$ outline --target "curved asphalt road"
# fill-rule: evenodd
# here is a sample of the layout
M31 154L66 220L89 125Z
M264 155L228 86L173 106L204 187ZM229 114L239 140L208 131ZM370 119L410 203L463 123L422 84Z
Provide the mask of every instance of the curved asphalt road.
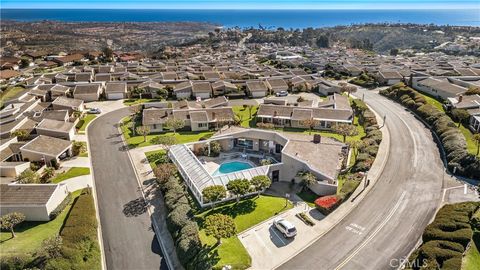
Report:
M88 136L90 153L102 231L103 245L107 269L168 269L163 261L158 243L151 226L151 220L147 212L141 207L137 208L142 197L134 170L127 153L123 148L122 138L117 129L117 124L121 119L129 114L128 107L102 115L90 124L88 128Z
M386 121L391 137L391 144L389 156L384 169L378 181L367 196L360 202L358 206L330 231L307 248L279 267L279 269L380 269L396 269L399 265L399 260L407 256L421 237L424 228L429 223L441 201L444 168L440 156L439 151L429 130L401 106L375 93L360 90L357 96L365 95L365 101L377 112L381 115L387 115Z

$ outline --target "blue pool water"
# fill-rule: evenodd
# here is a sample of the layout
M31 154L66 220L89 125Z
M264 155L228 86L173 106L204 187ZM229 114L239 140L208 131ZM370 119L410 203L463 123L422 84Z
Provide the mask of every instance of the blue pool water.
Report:
M235 161L231 161L233 162L228 162L221 164L219 168L215 171L213 175L215 176L243 170L252 168L253 166L250 164L245 162Z

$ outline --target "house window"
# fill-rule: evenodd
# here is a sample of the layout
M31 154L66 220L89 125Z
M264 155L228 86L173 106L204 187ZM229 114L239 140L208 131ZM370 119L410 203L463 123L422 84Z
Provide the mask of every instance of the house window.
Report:
M208 125L208 123L198 123L198 127L201 128L207 127Z
M157 129L157 125L155 124L153 124L153 129Z

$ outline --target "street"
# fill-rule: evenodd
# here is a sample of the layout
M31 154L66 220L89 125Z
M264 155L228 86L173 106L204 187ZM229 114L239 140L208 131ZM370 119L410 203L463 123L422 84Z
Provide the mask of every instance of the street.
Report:
M128 107L103 115L92 122L88 129L89 146L92 163L94 182L96 189L105 256L107 269L168 269L162 257L159 245L151 226L151 220L143 204L143 198L130 160L123 146L121 136L116 125L121 119L129 114Z

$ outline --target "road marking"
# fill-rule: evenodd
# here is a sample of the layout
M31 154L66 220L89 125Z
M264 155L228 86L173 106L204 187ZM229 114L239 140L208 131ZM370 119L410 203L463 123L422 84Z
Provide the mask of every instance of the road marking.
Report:
M388 215L383 221L367 239L359 246L355 249L353 253L349 256L341 263L334 269L336 270L340 269L343 267L355 256L359 253L361 249L367 245L378 233L387 223L389 221L400 206L402 201L406 194L406 191L403 191L400 198L392 209Z
M362 235L364 230L365 230L365 227L359 225L355 223L351 223L351 224L345 227L345 229L353 233L360 235Z
M278 236L276 237L280 239L279 240L283 243L281 244L286 245L285 241L281 238L283 237L281 237L277 234L276 229L275 227L272 227L272 232L273 232L275 236Z
M467 184L464 184L464 194L467 194Z

